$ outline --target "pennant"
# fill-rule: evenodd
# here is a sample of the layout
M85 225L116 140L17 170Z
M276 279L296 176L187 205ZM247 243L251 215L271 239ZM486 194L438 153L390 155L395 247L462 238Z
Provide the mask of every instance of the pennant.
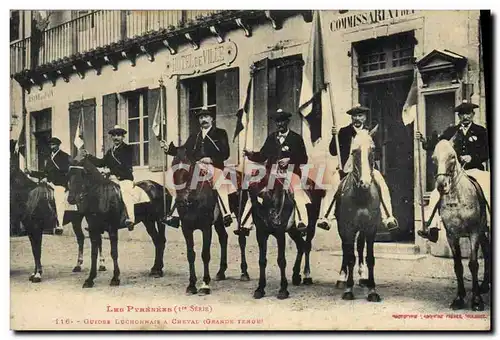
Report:
M322 103L321 98L323 92L326 88L325 72L326 72L323 50L322 28L321 24L320 11L314 11L314 15L312 24L311 35L303 69L303 79L301 88L301 92L299 108L299 112L306 121L309 127L311 136L311 140L314 145L321 137L322 113Z
M166 128L165 119L163 100L163 94L162 87L160 87L160 95L156 106L153 124L152 127L153 132L157 139L158 140L160 141L164 139L164 132Z
M77 149L78 150L84 146L84 142L83 131L84 133L83 124L83 109L82 107L82 111L79 117L78 123L74 139L74 144Z
M247 88L246 95L243 107L238 110L236 114L237 116L237 122L233 138L233 144L240 132L244 130L245 127L243 123L243 116L245 113L245 122L247 123L249 119L249 114L251 107L251 100L253 88L253 78L251 75Z
M416 67L414 71L413 81L406 99L402 112L402 121L405 126L413 123L416 117L416 113L418 98L417 78L418 74Z

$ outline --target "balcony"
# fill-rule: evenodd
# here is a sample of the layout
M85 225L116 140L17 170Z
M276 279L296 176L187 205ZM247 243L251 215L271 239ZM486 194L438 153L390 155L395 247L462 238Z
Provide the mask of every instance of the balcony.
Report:
M157 31L164 29L171 31L195 24L201 20L209 19L224 11L218 10L170 10L132 11L101 10L95 11L42 32L38 37L31 37L12 43L10 47L11 69L11 74L15 74L27 69L33 69L76 54L83 54L99 47L107 46L124 40L136 38L148 32Z

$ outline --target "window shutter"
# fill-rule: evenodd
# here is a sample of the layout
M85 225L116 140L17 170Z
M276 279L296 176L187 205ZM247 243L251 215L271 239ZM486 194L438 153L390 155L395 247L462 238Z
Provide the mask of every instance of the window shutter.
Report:
M153 132L152 127L154 122L156 110L160 97L160 88L156 88L154 89L149 89L147 97L148 103L149 138L149 144L148 142L149 152L149 169L152 171L162 171L163 155L163 151L160 147L160 143L157 139ZM164 105L166 105L165 97L165 93L163 93Z
M267 58L255 63L254 84L253 122L253 150L259 150L263 146L268 133L268 118L269 86L268 78L269 68L269 60Z
M95 98L91 98L83 101L77 101L69 103L70 127L71 156L74 157L77 155L77 150L73 143L75 138L78 122L80 115L83 109L83 130L84 128L83 136L85 143L84 147L88 150L90 154L95 155L96 151L96 112L95 108L96 104Z
M230 152L230 156L226 163L227 164L238 164L238 154L239 150L238 146L239 144L237 138L234 143L232 141L237 122L236 115L240 105L239 88L239 67L216 72L216 106L217 110L216 115L216 127L226 130L229 140Z
M118 99L116 93L105 95L103 97L103 154L112 146L112 141L108 133L108 131L114 127L117 123L117 109Z

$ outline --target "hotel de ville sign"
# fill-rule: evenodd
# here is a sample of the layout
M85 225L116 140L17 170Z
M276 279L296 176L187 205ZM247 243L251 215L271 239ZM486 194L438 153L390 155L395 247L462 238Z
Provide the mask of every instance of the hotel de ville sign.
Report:
M221 43L202 46L196 50L189 48L169 57L166 63L165 75L171 78L175 76L202 74L210 71L225 65L230 66L237 56L237 45L232 41L229 41Z

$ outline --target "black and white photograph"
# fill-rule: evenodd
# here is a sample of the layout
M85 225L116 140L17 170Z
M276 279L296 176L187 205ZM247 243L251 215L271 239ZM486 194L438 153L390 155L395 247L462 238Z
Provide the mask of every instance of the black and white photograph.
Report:
M10 9L9 178L10 329L14 331L104 331L492 331L492 170L492 14L490 10L319 9L234 10Z

